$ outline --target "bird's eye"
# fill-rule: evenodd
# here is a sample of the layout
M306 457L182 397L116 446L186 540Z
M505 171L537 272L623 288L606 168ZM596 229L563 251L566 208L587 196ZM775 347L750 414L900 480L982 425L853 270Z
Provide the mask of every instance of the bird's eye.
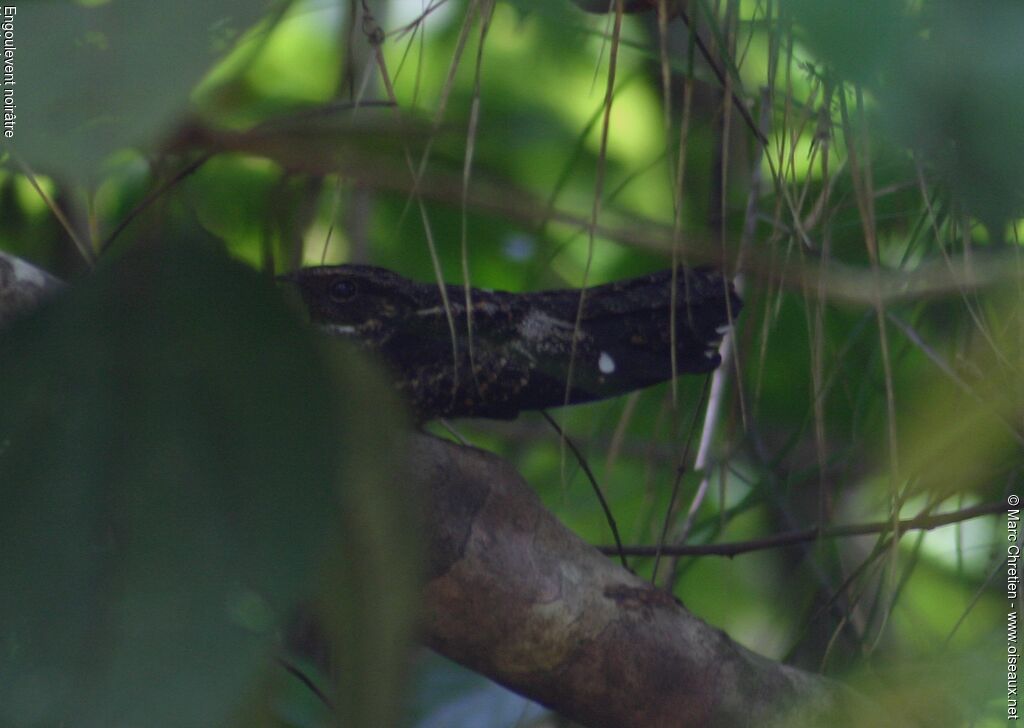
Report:
M353 298L357 292L355 284L349 280L339 280L330 285L329 294L332 300L339 302L344 302Z

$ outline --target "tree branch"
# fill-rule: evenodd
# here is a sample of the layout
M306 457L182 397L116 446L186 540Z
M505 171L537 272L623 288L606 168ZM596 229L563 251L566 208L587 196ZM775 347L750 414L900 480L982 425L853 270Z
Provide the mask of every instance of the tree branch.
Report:
M37 307L46 298L63 288L64 284L54 277L27 262L0 250L0 329Z
M428 492L428 580L424 590L423 640L436 651L588 726L657 726L824 725L875 712L875 708L839 683L765 659L730 640L725 634L696 618L677 600L610 561L563 526L508 463L489 453L419 434L412 441L411 461L416 465L415 485ZM883 717L873 717L866 724L885 725Z
M627 556L642 556L653 557L659 552L663 555L686 556L723 556L730 557L751 552L783 547L812 541L822 538L836 538L890 532L894 523L890 520L870 523L839 525L822 528L815 526L752 540L731 543L663 546L624 546L620 552ZM922 516L899 521L899 533L915 530L928 530L965 521L980 516L1006 512L1008 507L1001 501L966 508L952 512L930 516ZM599 550L606 554L619 554L619 548L611 546L600 546Z

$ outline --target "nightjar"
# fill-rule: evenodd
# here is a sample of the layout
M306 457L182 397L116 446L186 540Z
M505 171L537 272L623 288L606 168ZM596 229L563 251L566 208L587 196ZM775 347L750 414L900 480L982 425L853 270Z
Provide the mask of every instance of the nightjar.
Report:
M584 304L578 330L576 326L581 288L518 293L470 288L471 321L467 321L465 287L447 284L448 311L436 284L415 282L386 269L362 264L304 268L280 278L297 285L313 323L331 334L351 339L380 356L389 366L397 388L411 404L419 420L446 417L514 418L520 411L565 405L571 358L572 362L569 405L611 397L671 379L671 334L672 272L668 270L584 289ZM720 365L718 347L722 336L742 306L730 282L719 271L679 267L676 284L676 373L705 373ZM449 313L455 325L454 347Z

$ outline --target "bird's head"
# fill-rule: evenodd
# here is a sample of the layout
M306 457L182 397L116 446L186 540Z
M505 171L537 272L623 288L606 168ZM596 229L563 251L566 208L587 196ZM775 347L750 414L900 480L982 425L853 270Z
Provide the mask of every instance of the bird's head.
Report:
M385 269L366 265L341 265L303 268L288 274L279 276L277 280L295 285L307 308L312 323L336 335L358 337L369 343L379 339L382 334L393 329L396 322L406 320L419 306L417 294L421 285Z

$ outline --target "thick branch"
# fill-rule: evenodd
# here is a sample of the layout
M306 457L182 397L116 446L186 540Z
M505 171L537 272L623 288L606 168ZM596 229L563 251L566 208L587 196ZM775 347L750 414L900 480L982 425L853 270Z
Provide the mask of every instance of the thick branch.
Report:
M830 725L874 709L864 701L833 681L773 662L744 648L688 612L680 602L613 563L561 525L509 464L490 453L425 436L416 436L412 445L418 484L430 493L428 548L430 571L424 594L423 638L435 650L588 726L649 726ZM868 722L884 726L880 718Z

